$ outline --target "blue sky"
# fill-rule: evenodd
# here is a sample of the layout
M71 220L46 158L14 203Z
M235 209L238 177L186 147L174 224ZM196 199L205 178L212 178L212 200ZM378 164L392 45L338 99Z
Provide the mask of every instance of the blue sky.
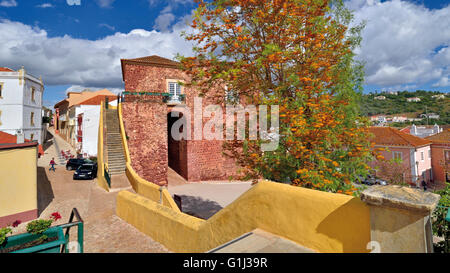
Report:
M0 65L16 69L23 65L32 74L38 76L42 75L46 86L44 101L47 106L51 106L65 97L67 90L80 90L86 87L93 88L109 88L116 92L123 88L120 67L120 58L132 58L155 54L172 59L178 52L187 55L191 53L189 44L179 37L181 32L188 29L186 22L195 7L194 0L172 0L168 1L156 0L79 0L80 5L76 5L77 0L0 0L0 39L5 42L0 43ZM357 57L366 62L366 92L377 90L414 90L419 89L445 91L450 91L450 0L415 1L395 0L384 1L376 0L347 0L347 5L355 11L355 21L366 20L367 26L363 33L364 42Z

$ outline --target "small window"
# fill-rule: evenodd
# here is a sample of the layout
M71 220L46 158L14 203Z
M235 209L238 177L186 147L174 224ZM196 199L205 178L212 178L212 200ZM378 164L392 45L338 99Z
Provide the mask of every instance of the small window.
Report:
M35 100L35 87L31 87L31 98L34 103Z
M31 134L30 136L30 140L33 141L34 141L34 134Z
M431 150L428 150L428 158L431 159Z
M34 112L31 112L30 119L30 125L33 126L34 126Z
M394 151L393 154L393 158L397 160L401 160L403 159L403 155L402 152Z
M169 82L169 92L171 99L179 99L179 97L181 94L181 86L176 82Z
M424 152L421 152L421 161L424 161Z
M444 152L445 156L445 160L446 162L450 162L450 150L445 150Z
M4 97L3 96L3 87L4 83L0 82L0 98Z

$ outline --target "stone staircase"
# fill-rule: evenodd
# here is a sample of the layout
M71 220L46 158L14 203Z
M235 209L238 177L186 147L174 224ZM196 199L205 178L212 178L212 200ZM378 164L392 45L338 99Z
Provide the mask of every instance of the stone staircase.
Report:
M120 127L119 122L118 113L116 109L105 109L105 113L106 135L106 144L104 148L107 156L108 167L109 169L109 173L111 176L120 175L125 173L126 166L126 162L124 154L124 150L120 133Z

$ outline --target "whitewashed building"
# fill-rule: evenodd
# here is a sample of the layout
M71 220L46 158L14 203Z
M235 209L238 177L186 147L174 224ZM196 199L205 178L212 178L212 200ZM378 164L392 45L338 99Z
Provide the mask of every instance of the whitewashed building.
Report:
M38 141L42 145L44 135L42 131L42 107L44 87L43 81L27 73L23 67L21 70L15 71L8 68L0 68L0 131L15 135L21 132L26 139Z
M414 98L407 98L407 102L421 102L421 99L417 97L412 97Z

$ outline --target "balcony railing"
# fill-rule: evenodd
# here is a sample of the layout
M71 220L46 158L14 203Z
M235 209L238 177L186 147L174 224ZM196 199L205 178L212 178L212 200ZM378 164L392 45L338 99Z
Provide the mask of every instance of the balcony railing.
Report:
M126 91L121 94L126 95L145 96L160 96L163 98L163 102L167 103L168 104L180 104L184 102L185 102L186 95L184 94L177 95L173 95L169 93L165 93L145 92L134 92ZM127 100L124 96L120 96L121 98L121 102L123 102Z

